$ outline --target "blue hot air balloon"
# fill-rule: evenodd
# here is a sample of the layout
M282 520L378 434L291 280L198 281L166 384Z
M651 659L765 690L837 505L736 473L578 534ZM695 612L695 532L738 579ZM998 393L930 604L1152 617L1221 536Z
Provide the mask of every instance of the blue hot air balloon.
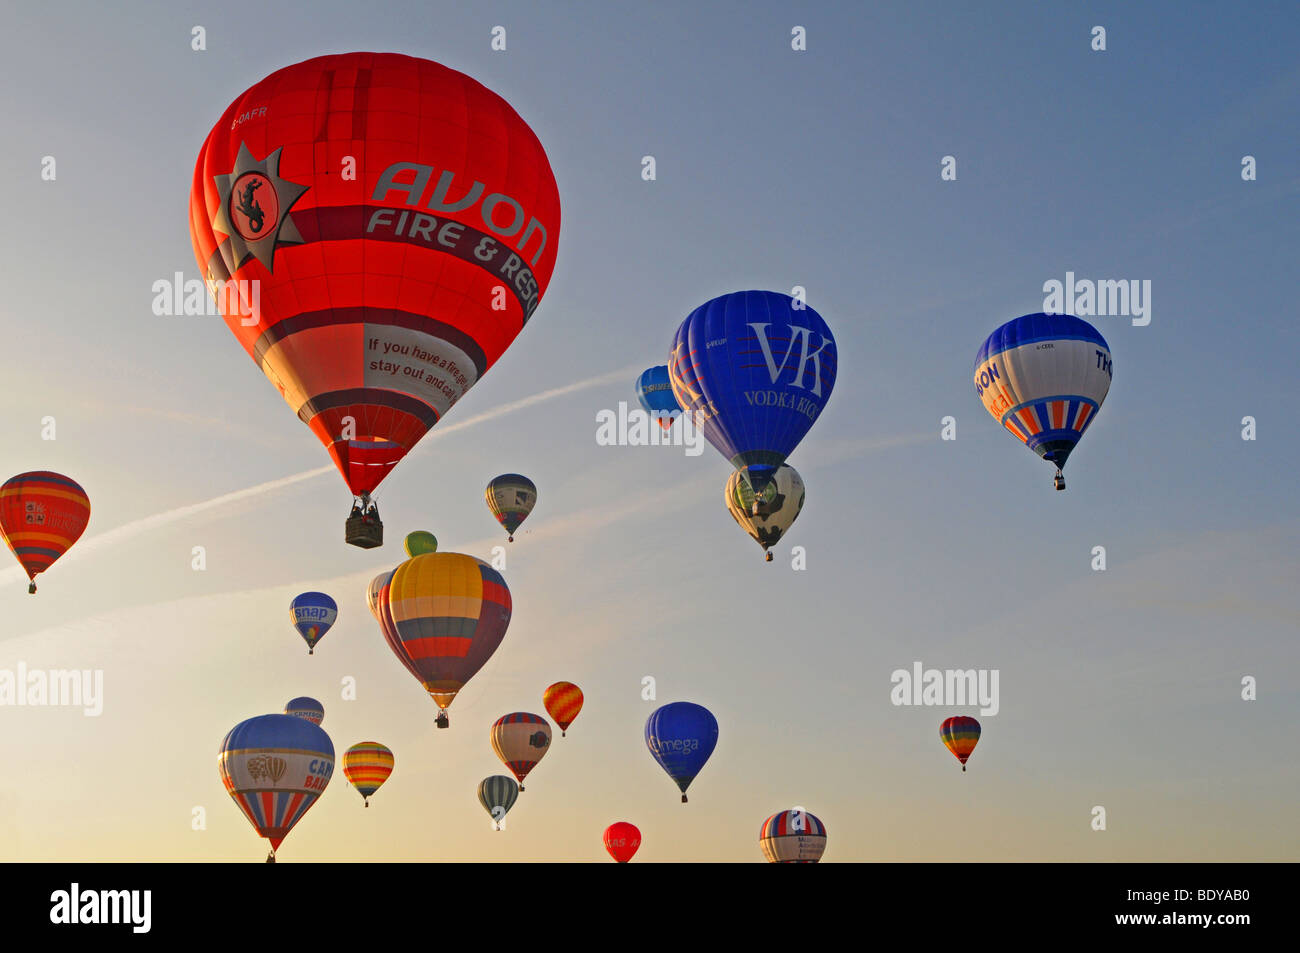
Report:
M1056 468L1054 483L1057 491L1066 488L1062 471L1067 459L1099 412L1111 384L1112 362L1109 347L1100 333L1089 323L1073 315L1036 313L1019 317L994 330L977 353L974 370L975 388L988 412L1014 436Z
M661 707L652 713L645 726L646 743L652 755L674 781L682 792L682 802L687 803L686 790L710 757L716 745L718 736L718 724L712 713L702 706L687 702L675 702Z
M681 410L673 393L667 366L659 365L648 369L639 376L636 385L637 398L643 410L657 421L663 430L668 431Z
M324 715L324 708L321 702L308 696L298 696L287 702L283 713L305 719L318 726L322 723Z
M271 842L271 863L282 841L326 788L334 767L334 749L331 739L322 729L305 719L283 714L268 714L243 721L228 733L219 751L218 767L225 788L259 834Z
M291 619L296 629L309 646L309 654L314 654L314 647L332 626L337 618L338 607L334 599L326 594L318 592L306 592L295 597L291 603Z
M817 312L784 294L764 291L746 291L720 296L695 309L680 326L673 342L668 365L674 397L708 440L744 476L756 492L762 493L779 467L819 417L833 389L837 370L837 350L831 330Z

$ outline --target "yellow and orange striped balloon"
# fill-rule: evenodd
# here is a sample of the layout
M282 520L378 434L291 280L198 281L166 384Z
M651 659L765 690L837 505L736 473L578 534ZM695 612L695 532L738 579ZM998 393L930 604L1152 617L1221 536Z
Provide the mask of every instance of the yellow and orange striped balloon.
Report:
M375 742L362 742L352 746L345 752L343 760L343 771L345 776L361 794L368 808L368 798L387 780L394 768L394 757L392 751L383 744Z
M36 593L35 576L47 569L78 540L86 528L90 513L89 499L80 485L70 478L50 471L34 471L13 476L0 487L0 532L31 581L29 592Z
M546 709L562 730L563 738L568 726L574 721L582 708L584 699L581 689L575 684L565 681L560 681L551 685L544 691L543 698Z

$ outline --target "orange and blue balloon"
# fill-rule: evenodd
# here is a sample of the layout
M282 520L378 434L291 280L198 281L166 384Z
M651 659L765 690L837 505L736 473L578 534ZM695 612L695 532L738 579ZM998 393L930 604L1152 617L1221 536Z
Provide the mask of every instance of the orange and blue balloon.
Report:
M945 720L940 726L940 739L962 765L962 771L966 772L966 764L980 737L981 727L976 719L966 716L954 716Z
M837 349L831 330L817 312L785 294L763 291L744 291L720 296L696 308L679 327L671 346L668 368L675 399L713 446L744 476L756 492L762 493L776 471L820 417L831 394L837 375Z
M1089 323L1073 315L1036 313L1018 317L993 331L975 356L974 388L989 413L1016 438L1056 468L1055 488L1064 490L1063 466L1099 412L1113 378L1110 349L1101 334Z
M682 803L687 803L687 789L706 763L716 746L718 738L718 723L712 713L702 706L687 702L676 702L662 706L651 714L645 725L645 740L651 754L682 791Z

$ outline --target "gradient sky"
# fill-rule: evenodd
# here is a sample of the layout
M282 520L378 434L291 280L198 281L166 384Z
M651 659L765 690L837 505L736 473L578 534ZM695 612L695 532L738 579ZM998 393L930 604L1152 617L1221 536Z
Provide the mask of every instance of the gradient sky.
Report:
M826 822L829 861L1008 860L1295 860L1298 574L1296 303L1297 226L1300 23L1291 4L998 4L995 13L961 4L421 3L141 4L130 14L96 4L11 5L0 16L3 328L7 349L0 477L46 467L76 477L93 499L89 531L28 598L18 569L0 570L0 668L100 668L105 676L103 716L56 708L0 708L0 842L12 860L261 860L265 849L218 780L216 750L232 725L304 693L322 699L335 749L374 739L394 749L397 769L367 811L340 773L280 850L282 860L604 860L603 827L627 819L642 829L641 861L761 861L756 832L765 816L798 803ZM467 73L510 101L547 148L564 208L557 269L537 315L501 360L380 488L389 543L371 552L341 543L349 495L325 454L217 318L154 316L152 282L197 272L186 225L189 184L201 141L231 100L270 71L317 54L382 49L430 58ZM824 415L791 458L809 487L806 509L769 566L722 506L728 464L713 450L597 446L596 412L632 400L635 374L665 360L672 332L693 307L730 290L801 286L837 335L840 376ZM1056 494L1049 467L1000 430L974 395L970 371L978 345L1002 321L1043 308L1043 284L1066 275L1152 281L1152 322L1095 317L1114 354L1114 387ZM508 470L532 476L541 500L507 557L515 614L503 646L452 706L450 731L434 729L435 707L388 650L364 602L368 579L399 561L405 531L430 528L443 548L486 558L503 537L481 499L486 480ZM563 677L586 692L585 711L535 771L500 835L474 797L479 779L502 771L486 736L497 715L541 708L541 689ZM644 675L657 679L657 704L686 699L709 706L722 726L718 748L684 805L642 742ZM1000 670L1001 712L892 706L890 673L918 661L929 667ZM341 618L310 659L288 621L288 599L307 588L335 594ZM980 716L985 732L964 776L936 736L948 714ZM790 543L807 548L808 571L791 571ZM940 182L940 157L957 157L958 181ZM792 25L808 28L808 52L790 51ZM1259 678L1259 701L1240 700L1242 676ZM1108 28L1108 51L1089 50L1092 25ZM488 47L495 24L507 27L507 53ZM1242 416L1258 418L1258 441L1240 439ZM1107 808L1108 831L1089 829L1092 806ZM43 155L57 158L57 181L40 181ZM1246 154L1258 158L1258 182L1239 177ZM207 51L189 49L194 24L207 28ZM657 157L658 181L639 178L645 154ZM958 440L940 441L943 416L957 418ZM1096 545L1107 547L1108 571L1090 571ZM215 507L183 508L270 483ZM207 571L190 569L195 545L207 547ZM357 679L358 700L340 700L343 677ZM40 439L44 416L57 418L57 441Z

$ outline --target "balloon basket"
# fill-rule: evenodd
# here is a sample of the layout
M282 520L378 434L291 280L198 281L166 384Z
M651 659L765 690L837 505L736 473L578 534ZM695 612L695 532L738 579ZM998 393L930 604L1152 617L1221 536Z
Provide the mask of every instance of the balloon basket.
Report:
M513 543L514 539L513 535L509 535L508 537L508 541L509 543Z
M1065 490L1066 486L1062 471L1058 469L1053 480L1054 488L1058 491Z
M276 860L274 851L270 851L265 862L269 864L273 864L276 863Z
M440 712L440 713L435 721L436 726L440 729L445 729L449 727L449 716L444 712Z
M681 803L688 803L688 799L686 794L683 793L681 799Z
M773 555L770 552L766 553L766 557L765 561L769 563L773 561Z
M376 548L383 545L383 525L377 516L358 515L349 517L345 524L345 540L347 544L366 549Z
M29 584L28 593L31 594L36 594L37 588L34 581Z

